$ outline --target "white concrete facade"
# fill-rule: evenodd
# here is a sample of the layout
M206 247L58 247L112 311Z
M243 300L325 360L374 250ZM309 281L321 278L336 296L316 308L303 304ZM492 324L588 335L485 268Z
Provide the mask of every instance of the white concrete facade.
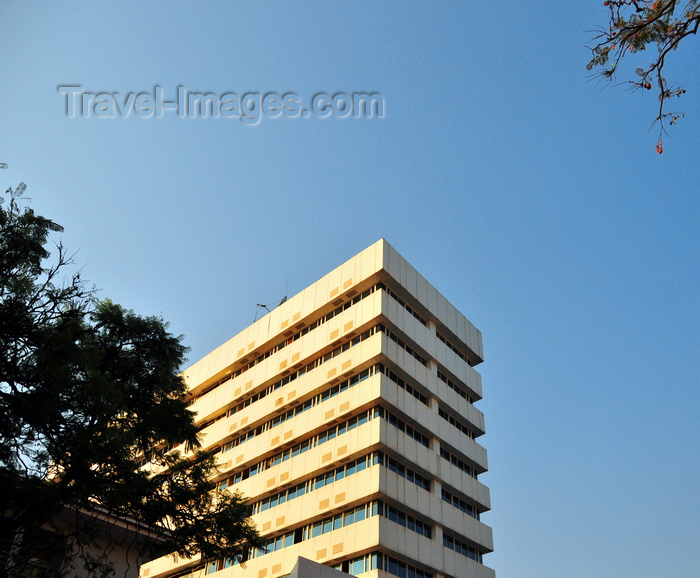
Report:
M473 404L482 397L481 376L472 368L483 360L482 334L384 240L380 240L265 316L183 372L202 431L203 447L220 451L220 486L241 492L250 499L253 520L269 543L268 553L255 552L244 568L224 561L174 560L169 556L142 567L141 577L277 578L291 573L299 556L356 575L371 578L494 578L494 572L483 564L483 555L493 550L491 529L480 521L480 514L490 508L489 490L477 478L487 470L486 450L475 440L484 433L484 416Z

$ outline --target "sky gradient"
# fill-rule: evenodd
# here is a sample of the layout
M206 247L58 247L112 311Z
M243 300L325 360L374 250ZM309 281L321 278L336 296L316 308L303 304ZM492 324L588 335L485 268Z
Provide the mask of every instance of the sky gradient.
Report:
M0 175L4 189L24 181L35 210L66 227L61 237L86 277L107 297L143 315L162 315L191 348L192 363L247 326L257 314L256 305L293 295L383 236L484 333L486 362L478 367L483 379L487 434L479 440L489 451L490 470L482 479L491 488L493 510L481 518L494 529L495 552L484 559L500 578L696 578L700 573L700 491L699 257L700 201L696 176L700 127L698 48L694 37L671 58L666 75L689 90L673 107L688 114L664 140L665 154L656 155L655 96L601 85L585 70L592 31L607 21L602 1L529 3L219 2L146 5L134 2L29 3L10 0L3 3L0 84L0 161L10 164ZM162 117L68 118L59 86L79 85L91 93L152 93L158 85L171 101L180 85L190 92L298 94L305 103L318 93L380 92L385 101L383 118L264 117L251 127L235 119Z

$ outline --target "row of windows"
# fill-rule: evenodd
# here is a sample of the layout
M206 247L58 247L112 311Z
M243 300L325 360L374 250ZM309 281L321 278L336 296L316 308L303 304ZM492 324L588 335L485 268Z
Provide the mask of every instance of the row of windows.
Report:
M228 375L218 382L212 385L192 398L191 403L208 393L223 383L240 375L295 341L357 303L384 286L381 284L377 284L340 306L334 310L272 348L249 363Z
M334 397L344 391L363 381L374 374L382 371L382 367L380 363L364 370L358 374L338 384L327 389L317 396L318 404Z
M381 363L375 365L317 395L313 398L232 440L213 449L224 453L300 414L321 402L329 399L379 372L384 374L427 406L429 399L407 383L395 373ZM429 438L389 412L385 418L394 426L426 447L429 447ZM315 445L305 442L298 445L299 452L294 453L297 446L272 458L274 465L305 451ZM240 473L220 483L220 487L224 488L243 479L262 471L253 466L248 474ZM384 331L383 327L379 325L368 330L348 343L333 351L353 345L371 336L377 331ZM317 445L345 432L342 425L320 434ZM246 406L281 386L274 384L264 391L257 394L245 401L242 405ZM446 414L443 410L439 409L440 415L454 425L472 437L471 432ZM351 430L359 424L351 419L348 423ZM275 459L281 456L281 460Z
M480 520L480 514L477 508L465 502L465 501L443 489L442 492L442 500L450 504L454 507L459 509L463 512L479 520Z
M383 455L379 452L374 452L360 458L329 472L322 474L286 490L270 496L251 505L251 515L259 513L323 487L333 482L352 475L381 462Z
M395 426L398 429L424 446L429 448L429 438L425 435L403 421L393 414L387 411L385 415L380 416L385 418L390 424Z
M238 483L242 480L255 475L271 467L307 451L312 448L347 432L368 421L383 416L382 408L372 408L322 433L296 445L289 449L278 453L273 456L255 464L233 475L223 482L227 487Z
M334 386L293 408L260 425L256 428L232 440L221 446L221 452L225 452L244 443L260 434L273 428L317 405L322 402L327 400L370 377L380 370L381 366L375 365L346 380L340 384Z
M314 538L330 532L334 530L360 522L367 518L382 514L383 508L383 503L379 501L374 501L367 504L364 504L339 514L324 519L304 527L303 540Z
M421 475L400 463L396 460L388 456L384 456L384 464L389 470L394 472L411 482L428 491L430 491L430 480Z
M424 326L426 325L426 321L413 309L409 306L395 293L391 289L387 287L382 285L382 287L387 293L390 296L395 300L407 311Z
M332 565L332 568L354 576L373 570L378 569L382 555L381 553L375 553L367 554L356 558Z
M379 552L373 552L356 558L332 565L331 568L356 576L369 571L379 569L399 578L432 578L432 573L422 570L386 554ZM196 575L200 570L205 569L205 574L210 574L238 564L237 560L227 559L198 565L193 568L189 568L180 573L172 576L172 578L184 578Z
M454 427L469 437L469 438L474 439L475 436L472 430L471 430L441 408L439 407L438 412L441 417L447 421Z
M411 355L424 366L427 366L428 361L424 358L416 351L408 345L394 333L386 328L385 327L384 332L390 339L396 343L410 355Z
M342 383L332 387L320 394L320 401L324 401L351 387L357 383L376 373L383 373L392 381L398 385L425 405L429 405L428 398L413 387L382 363L373 366L365 370L359 374ZM381 325L376 328L372 328L378 331L385 331ZM372 332L371 329L364 333Z
M375 500L343 512L284 534L270 538L261 548L254 549L241 559L231 559L212 561L206 565L205 574L209 574L237 564L246 559L254 558L268 554L353 524L375 516L383 516L398 524L429 538L431 537L431 530L429 525L420 521L400 510L380 501Z
M191 399L191 404L205 394L210 392L223 383L238 376L312 330L316 328L365 298L377 290L383 289L404 308L425 325L425 321L390 289L380 283L372 287L292 336L285 341L272 348L259 357L234 372ZM200 430L223 418L232 415L306 373L345 351L358 343L368 336L366 331L362 336L342 345L328 354L320 357L299 370L288 375L232 408L228 412L200 425ZM409 346L394 333L379 325L375 330L382 331L392 340L423 365L427 367L427 360ZM390 378L422 402L427 405L427 398L395 375L388 374ZM470 396L438 370L438 376L453 389L470 402L474 401ZM467 358L461 353L438 332L437 337L464 360L468 362Z
M477 479L477 473L475 469L465 462L454 455L450 453L441 447L440 452L441 457L454 465L472 477Z
M438 370L438 377L452 389L469 402L473 404L476 400L454 382L450 379L444 374Z
M313 398L261 425L256 428L221 446L221 453L225 452L298 415L321 402L331 398L343 391L363 381L378 372L382 372L401 386L398 380L402 381L405 389L426 405L428 405L428 399L409 385L392 371L381 364L377 364L346 380L330 388ZM394 416L389 418L391 423L424 445L428 448L428 440L426 436L416 434L415 430ZM475 438L474 433L441 408L439 408L439 415L470 438Z
M483 564L483 555L481 551L475 548L445 534L443 534L443 545L448 548L462 555Z
M442 335L438 332L436 332L437 337L441 341L451 350L459 357L469 365L472 365L471 361L463 354L450 342Z
M251 515L259 513L326 486L334 482L355 474L367 468L377 464L382 465L395 472L409 481L428 491L430 490L430 481L426 478L381 452L374 452L359 458L340 467L310 479L300 484L251 504ZM222 489L228 486L228 479L218 485Z
M428 397L409 384L394 372L381 364L377 364L372 368L331 388L291 410L282 414L235 439L221 446L221 451L227 451L271 428L299 414L320 402L334 396L376 372L380 371L425 405L429 405ZM424 364L428 363L416 353L392 332L380 324L364 332L350 341L321 356L306 366L274 383L269 386L264 390L248 398L235 407L230 409L226 415L230 416L250 405L329 360L337 356L370 337L378 332L383 332ZM458 423L454 418L445 417L444 411L441 416L472 438L474 434L467 428ZM450 386L471 402L472 400L438 370L438 376ZM200 426L205 427L224 416L219 417Z
M408 393L412 395L422 403L427 406L429 405L428 398L409 384L395 373L388 368L383 366L382 370L385 375L394 382L402 388Z
M210 392L223 383L240 375L295 341L367 297L376 291L382 289L400 305L422 324L426 326L426 321L413 309L408 305L391 289L380 283L368 289L290 337L250 362L193 397L189 402L192 403L205 394ZM424 365L427 365L427 361L397 338L393 333L388 332L389 337L405 349ZM436 332L438 338L458 356L470 365L469 359L462 353L440 333Z
M380 371L424 404L428 406L428 398L413 387L395 373L381 364L377 364L372 369L372 373L366 376L364 372L322 392L320 396L297 407L281 415L241 437L240 441L229 442L222 451L229 449L289 419L322 401L326 400L351 387L368 376ZM349 349L377 333L385 330L380 324L364 332L350 341L342 345L295 372L272 384L262 391L246 399L223 415L200 426L200 430L225 417L230 416L245 408L283 386Z
M371 409L338 425L323 432L316 437L316 441L314 445L320 445L337 437L357 427L362 425L375 417L383 417L376 410L382 408L375 408L374 416Z
M307 365L277 381L261 391L246 399L233 408L229 409L227 413L200 425L200 430L223 418L234 414L265 397L276 390L344 352L379 332L383 332L396 341L395 336L380 324L371 328L328 353L316 359ZM270 425L264 424L242 436L238 440L234 440L225 445L226 449L230 449L250 439L283 421L290 418L316 404L307 402L293 410L275 418ZM428 406L428 398L386 367L380 365L380 370L393 381L424 404ZM351 385L346 381L324 392L327 395L320 400L323 401L342 391ZM406 346L408 352L415 355L412 349ZM399 340L400 345L404 346L403 342ZM422 358L418 359L423 362Z
M432 578L432 574L423 571L393 557L386 555L378 554L377 567L378 569L382 569L388 573L399 578Z
M238 559L226 558L228 559L209 562L205 565L205 575L213 573L226 568L232 567L240 562Z
M429 438L394 415L381 407L375 407L367 410L358 415L353 417L346 421L304 441L290 448L234 474L218 484L221 489L238 483L263 471L335 438L373 419L384 418L391 424L426 447L429 447Z
M332 568L356 576L365 572L378 569L383 570L390 574L399 578L432 578L432 574L416 568L413 566L388 555L378 552L374 552L369 554L333 565Z
M406 528L430 539L431 537L431 529L430 525L425 523L402 511L390 505L385 504L383 510L383 515L390 520Z
M379 325L365 331L365 332L331 351L317 358L307 365L275 382L259 392L244 400L224 414L201 425L200 430L210 425L219 419L233 415L270 394L274 391L284 386L333 358L339 355L375 334L383 330L383 326Z

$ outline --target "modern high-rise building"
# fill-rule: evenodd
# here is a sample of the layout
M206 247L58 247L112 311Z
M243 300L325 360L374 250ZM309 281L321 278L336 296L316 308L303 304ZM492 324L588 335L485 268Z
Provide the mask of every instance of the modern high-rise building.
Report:
M472 368L483 361L482 334L384 240L380 240L278 307L183 372L202 431L204 447L220 452L219 487L240 491L249 498L253 519L268 547L252 553L244 568L228 560L215 561L159 559L142 567L141 578L189 577L236 578L277 578L291 573L300 557L358 576L373 578L493 578L496 574L482 563L485 554L492 551L492 530L479 519L490 507L489 490L478 479L487 469L486 450L475 440L484 433L484 417L474 404L482 398L481 376Z

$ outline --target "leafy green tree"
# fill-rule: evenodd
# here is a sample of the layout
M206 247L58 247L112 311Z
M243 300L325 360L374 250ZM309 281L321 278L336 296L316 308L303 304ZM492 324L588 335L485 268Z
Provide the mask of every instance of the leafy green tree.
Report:
M7 558L0 575L11 565L12 576L22 576L21 551L30 552L28 537L47 527L65 505L82 511L97 507L118 516L128 516L161 535L161 553L176 552L187 558L200 553L204 559L239 558L261 543L256 530L248 521L248 509L241 495L217 490L212 478L216 471L215 457L201 451L193 413L187 408L185 384L178 373L186 352L180 337L173 336L160 318L139 316L108 300L99 301L77 272L65 278L72 260L60 243L55 246L53 259L47 249L51 233L63 231L60 226L23 205L23 184L15 190L8 189L9 203L0 207L0 469L0 550ZM89 540L89 529L84 527L71 538ZM101 566L93 560L82 560L89 567L83 575L97 575L87 571Z
M591 61L587 65L588 70L601 66L600 76L612 81L624 59L630 55L653 48L654 52L650 65L635 68L636 79L628 81L634 89L651 90L655 87L658 94L659 106L655 122L659 124L659 138L656 152L663 153L662 137L665 130L665 123L674 124L685 114L666 110L668 101L687 92L680 86L670 84L662 74L668 57L686 37L696 34L700 25L700 0L606 0L602 3L609 11L609 23L593 40Z

